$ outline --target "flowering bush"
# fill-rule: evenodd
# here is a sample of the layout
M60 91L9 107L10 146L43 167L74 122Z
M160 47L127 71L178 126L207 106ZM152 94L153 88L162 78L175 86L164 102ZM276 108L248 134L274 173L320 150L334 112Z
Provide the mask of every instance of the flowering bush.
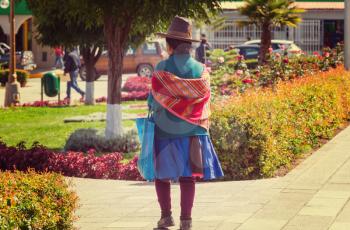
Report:
M39 172L48 171L61 173L66 176L93 178L115 179L136 180L140 180L142 179L137 170L137 157L125 164L122 163L123 159L123 155L118 152L100 155L95 153L95 150L91 150L86 154L79 152L68 151L67 153L54 152L36 143L31 148L27 149L23 143L21 143L15 147L9 147L4 143L0 141L0 170L15 170L26 171L31 168Z
M267 89L250 90L249 94L245 94L218 101L211 118L211 126L210 133L227 179L246 179L273 176L280 167L289 167L292 161L307 151L320 145L322 139L329 139L334 136L335 130L350 118L350 75L341 67L326 72L321 72L314 76L310 76L281 83L277 85L275 90Z
M233 95L244 92L247 88L258 87L271 87L274 89L279 82L312 75L316 75L318 72L327 71L338 66L344 62L343 46L340 43L335 49L324 48L321 56L317 51L312 55L308 55L305 53L297 53L290 55L282 49L282 54L269 49L269 52L266 65L259 66L254 70L249 70L246 62L250 63L255 60L246 60L241 56L237 56L237 59L235 63L230 65L226 62L217 68L212 73L212 81L211 79L212 90L214 97L218 95Z
M77 207L77 202L78 198L74 192L70 191L69 186L66 181L62 176L55 173L37 173L33 171L23 172L16 171L14 172L6 171L0 173L0 229L73 229L73 223L76 218L73 214Z
M147 92L150 90L151 80L149 77L142 77L137 76L133 77L129 77L125 83L122 89L122 91L128 92L139 91Z
M47 101L36 101L32 102L24 103L20 106L25 107L41 107L60 106L69 105L68 101L64 100L56 101L49 101L45 100Z
M131 92L122 92L122 101L129 101L142 100L146 100L148 98L149 92L150 91L133 91ZM103 97L105 96L98 98L95 99L96 104L97 103L102 103L107 102L107 97Z

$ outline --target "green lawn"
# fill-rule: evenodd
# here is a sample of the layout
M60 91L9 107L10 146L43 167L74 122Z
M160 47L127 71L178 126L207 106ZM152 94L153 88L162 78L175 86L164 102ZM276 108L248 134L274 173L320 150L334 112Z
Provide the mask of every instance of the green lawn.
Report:
M0 109L0 136L3 141L9 145L15 145L21 141L25 141L29 147L33 142L37 141L46 146L52 149L62 149L68 136L75 130L81 128L105 128L105 122L89 122L69 123L65 123L62 121L66 118L82 115L86 115L97 112L106 112L106 105L85 106L81 106L77 106L56 108L51 107L21 108ZM130 109L126 110L123 110L123 113L144 113L146 110L138 109ZM129 128L135 125L133 120L125 120L123 123L123 127ZM124 104L142 104L146 102L129 102Z

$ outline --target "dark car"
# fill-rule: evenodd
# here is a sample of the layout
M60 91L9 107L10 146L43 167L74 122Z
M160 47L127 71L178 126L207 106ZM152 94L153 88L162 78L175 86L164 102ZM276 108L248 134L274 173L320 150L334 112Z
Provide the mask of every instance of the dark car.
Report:
M36 64L34 63L34 59L32 51L17 51L16 54L16 69L32 70L36 68ZM1 68L7 68L9 67L10 55L10 47L4 43L0 43L0 64Z
M259 52L260 46L258 45L237 45L239 46L234 46L233 50L234 49L236 49L240 55L242 55L246 60L253 59L258 59Z

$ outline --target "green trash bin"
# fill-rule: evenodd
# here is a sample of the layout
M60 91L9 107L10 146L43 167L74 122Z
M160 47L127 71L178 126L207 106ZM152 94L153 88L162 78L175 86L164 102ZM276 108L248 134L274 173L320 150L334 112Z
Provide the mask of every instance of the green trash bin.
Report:
M49 97L53 97L58 96L58 101L60 101L60 77L57 77L55 73L51 72L49 72L44 74L41 80L41 98L43 102L43 95L45 92L45 95Z

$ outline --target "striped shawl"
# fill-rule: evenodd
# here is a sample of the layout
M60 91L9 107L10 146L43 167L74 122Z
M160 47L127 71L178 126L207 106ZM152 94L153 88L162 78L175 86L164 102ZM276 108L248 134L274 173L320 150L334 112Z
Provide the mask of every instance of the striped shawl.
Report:
M178 77L171 73L163 71L154 71L152 78L152 88L151 92L155 100L163 107L176 116L192 124L200 126L208 130L209 128L209 120L210 110L209 106L210 102L210 77L208 72L205 67L201 77L202 78L194 79L186 79Z

